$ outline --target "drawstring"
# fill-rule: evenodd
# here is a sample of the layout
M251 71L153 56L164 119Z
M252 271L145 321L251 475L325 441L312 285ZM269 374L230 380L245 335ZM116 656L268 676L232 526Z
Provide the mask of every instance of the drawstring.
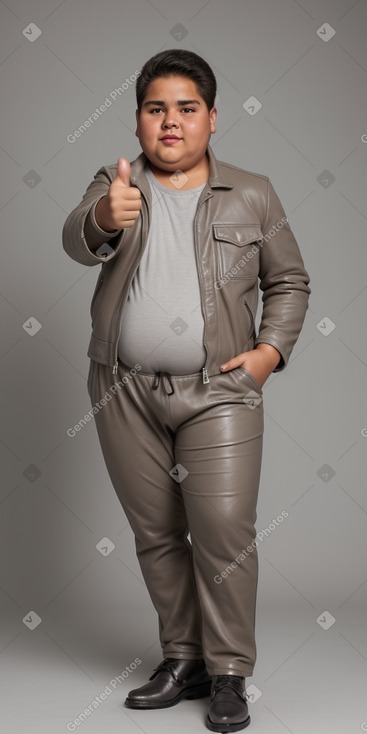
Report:
M172 383L171 378L168 372L162 371L163 372L159 371L155 373L155 374L152 386L152 389L155 390L158 388L161 378L162 378L162 386L164 386L167 395L170 395L174 393L174 389ZM171 388L171 392L167 391L167 386L165 382L164 378L166 378Z

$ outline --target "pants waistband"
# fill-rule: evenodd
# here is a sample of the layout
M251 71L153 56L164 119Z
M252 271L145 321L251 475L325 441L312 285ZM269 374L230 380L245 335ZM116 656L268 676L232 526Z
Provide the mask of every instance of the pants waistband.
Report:
M160 384L165 391L167 395L171 395L175 392L172 380L179 379L195 378L196 377L201 380L202 376L202 372L200 371L194 373L179 375L173 375L166 371L159 370L159 371L148 373L141 371L137 372L137 376L154 378L151 387L152 390L157 390ZM124 370L129 371L131 368L118 357L118 360Z

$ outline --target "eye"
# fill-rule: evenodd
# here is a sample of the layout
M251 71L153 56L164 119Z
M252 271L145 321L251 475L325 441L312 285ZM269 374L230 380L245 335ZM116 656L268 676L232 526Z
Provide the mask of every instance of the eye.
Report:
M196 111L192 108L189 108L187 107L182 109L184 110L182 111L187 112L192 112Z
M150 110L150 112L151 114L156 112L160 112L162 111L161 108L154 108Z

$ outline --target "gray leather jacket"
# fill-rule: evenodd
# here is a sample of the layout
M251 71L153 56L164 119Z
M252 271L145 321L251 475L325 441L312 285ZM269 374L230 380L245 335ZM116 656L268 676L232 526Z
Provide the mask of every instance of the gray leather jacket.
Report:
M210 376L220 373L221 364L263 342L273 346L281 353L281 359L274 371L278 372L285 367L302 327L311 291L308 285L310 279L282 206L269 178L217 160L209 145L207 151L210 167L209 178L199 198L194 223L194 239L204 325L203 343L207 353L203 373L203 382L208 383ZM91 209L106 192L116 175L117 164L103 166L98 170L80 202L67 218L62 231L63 246L68 255L81 264L92 265L102 264L91 303L92 333L87 353L91 359L111 367L113 374L117 374L118 346L123 310L131 283L145 248L150 224L151 197L149 184L143 170L146 158L142 152L131 164L131 186L139 187L142 197L141 213L132 227L109 236L93 224ZM254 331L259 293L259 285L262 292L263 308L258 334Z

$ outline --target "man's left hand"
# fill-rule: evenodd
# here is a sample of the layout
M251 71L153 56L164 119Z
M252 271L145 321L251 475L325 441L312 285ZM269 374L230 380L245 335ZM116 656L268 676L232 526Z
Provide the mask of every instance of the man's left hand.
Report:
M228 371L235 368L242 367L252 374L260 385L262 387L279 362L281 357L280 352L271 345L264 343L259 343L255 349L242 353L220 366L221 371Z

